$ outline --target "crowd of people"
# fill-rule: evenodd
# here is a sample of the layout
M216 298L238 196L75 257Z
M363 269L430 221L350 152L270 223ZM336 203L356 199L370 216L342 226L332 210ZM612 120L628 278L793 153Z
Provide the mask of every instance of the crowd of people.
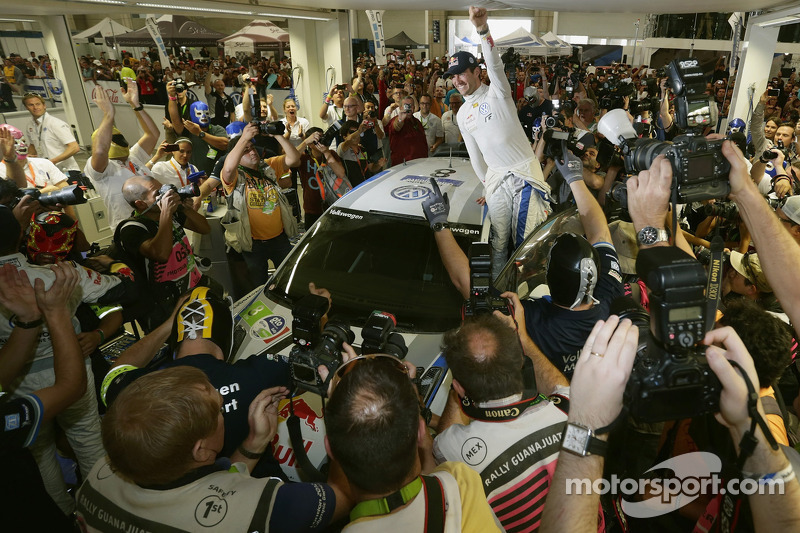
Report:
M351 78L329 86L317 114L327 128L312 127L292 98L277 103L271 90L292 83L290 61L178 56L163 71L156 57L80 58L84 82L119 78L126 107L113 105L103 89L94 90L93 102L103 114L86 163L81 170L73 158L79 149L66 124L49 114L43 97L22 93L31 120L24 130L0 125L0 388L4 429L0 436L0 461L14 483L1 504L9 530L86 531L168 530L327 531L747 531L800 528L799 442L800 374L796 366L800 297L796 280L800 263L800 105L793 71L771 79L749 122L732 121L723 143L711 118L695 136L720 141L717 154L727 163L729 196L671 206L675 162L661 154L636 170L602 133L609 119L618 117L637 142L680 141L688 129L680 102L660 69L501 57L493 42L486 9L473 7L468 12L485 52L480 59L468 52L418 62L413 55L391 56L386 66L360 55ZM209 222L198 209L204 197L216 195L228 205L223 221L227 255L240 266L241 295L269 280L269 264L280 265L302 228L310 229L328 206L385 167L441 153L442 148L464 150L482 184L489 221L493 279L514 249L553 213L574 209L584 232L553 235L542 265L550 296L533 300L504 291L508 311L469 317L441 341L453 382L440 417L421 408L414 366L387 354L364 356L344 342L339 369L315 369L327 389L325 412L326 482L289 483L274 456L279 406L295 391L287 363L268 352L235 359L231 305L225 288L205 273L189 236L210 233ZM779 494L703 493L691 506L675 504L660 514L627 517L621 495L570 494L570 480L675 477L651 466L693 452L715 453L721 477L780 487ZM660 317L665 299L654 276L642 276L643 265L693 265L712 248L711 270L724 263L715 327L692 349L650 335L637 316ZM700 401L675 401L690 411L674 420L627 418L636 401L626 383L658 368L668 377L668 359L696 362L711 393ZM91 184L106 204L114 236L112 249L93 255L69 207L40 202L30 190L57 191L78 182ZM449 228L449 202L433 177L422 208L450 281L466 300L473 298L470 262ZM725 115L736 77L720 58L704 88ZM55 453L60 433L65 435L83 481L76 495L68 492ZM136 322L145 335L109 362L99 348L122 332L124 322ZM119 113L134 113L142 135L132 143L114 125ZM697 391L697 382L681 374L657 392ZM142 104L164 104L164 139ZM310 283L309 294L329 306L338 296ZM668 318L678 324L698 318L692 309Z

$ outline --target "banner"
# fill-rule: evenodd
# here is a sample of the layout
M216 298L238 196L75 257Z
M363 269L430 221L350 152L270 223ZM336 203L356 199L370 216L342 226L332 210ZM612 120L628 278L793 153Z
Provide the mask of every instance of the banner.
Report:
M155 17L149 16L146 20L146 26L148 31L155 42L159 55L161 64L163 69L171 67L169 60L167 51L159 30Z
M62 103L63 88L61 80L51 79L44 79L45 83L50 96L54 102Z
M376 65L383 66L387 65L386 50L384 40L384 31L382 23L382 17L385 10L366 10L367 17L368 17L374 40L375 56Z

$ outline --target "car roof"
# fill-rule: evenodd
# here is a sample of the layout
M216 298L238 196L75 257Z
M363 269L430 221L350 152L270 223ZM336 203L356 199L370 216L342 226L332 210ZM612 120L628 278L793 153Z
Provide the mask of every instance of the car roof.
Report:
M359 185L336 202L331 209L341 208L358 211L386 213L424 219L421 203L432 193L430 178L434 177L442 193L447 193L450 204L450 213L448 220L459 224L482 225L485 218L485 209L476 202L483 194L483 185L477 177L469 161L464 159L444 157L432 157L399 164Z

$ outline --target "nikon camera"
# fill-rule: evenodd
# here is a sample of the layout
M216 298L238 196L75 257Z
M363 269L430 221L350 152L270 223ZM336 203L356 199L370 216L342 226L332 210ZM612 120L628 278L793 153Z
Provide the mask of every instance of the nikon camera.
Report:
M470 245L469 253L470 271L470 297L464 303L462 311L462 318L484 314L491 314L495 309L507 315L512 315L510 306L507 300L496 295L496 290L491 285L491 249L489 243L475 242Z

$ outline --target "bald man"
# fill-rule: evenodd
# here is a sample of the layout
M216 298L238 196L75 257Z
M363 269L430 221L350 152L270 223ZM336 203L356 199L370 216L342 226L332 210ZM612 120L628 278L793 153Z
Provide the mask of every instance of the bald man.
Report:
M183 228L202 234L209 234L210 227L204 216L193 210L191 198L181 200L174 187L162 192L162 184L157 180L147 176L133 176L125 181L122 189L123 197L134 211L133 216L120 222L114 237L115 245L124 255L125 262L133 268L137 280L145 284L143 294L150 294L152 299L143 325L148 332L160 324L170 316L180 294L198 285L204 277L197 267L195 256Z

